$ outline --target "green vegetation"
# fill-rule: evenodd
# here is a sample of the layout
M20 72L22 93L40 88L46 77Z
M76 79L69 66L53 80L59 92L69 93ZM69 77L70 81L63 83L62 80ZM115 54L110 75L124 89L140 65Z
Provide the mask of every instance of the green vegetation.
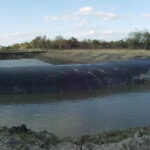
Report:
M107 49L113 48L116 49L148 49L149 51L150 47L150 33L147 31L139 31L137 32L133 32L129 33L128 37L124 39L117 41L107 41L93 40L87 39L80 41L72 36L70 39L66 39L61 36L57 36L54 41L49 39L45 36L41 36L37 37L30 42L20 43L22 44L16 44L6 47L1 47L2 50L9 50L13 49L18 50L41 49L49 50L50 49Z

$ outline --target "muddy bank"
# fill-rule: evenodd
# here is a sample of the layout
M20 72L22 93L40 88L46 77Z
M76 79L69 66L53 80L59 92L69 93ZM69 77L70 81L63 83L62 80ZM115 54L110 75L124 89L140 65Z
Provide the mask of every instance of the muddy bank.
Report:
M37 58L52 64L69 64L86 63L95 63L104 61L121 60L141 58L150 58L150 51L146 50L125 49L124 49L73 49L69 50L50 50L46 52L36 56Z
M92 64L85 64L63 65L53 65L36 60L30 60L28 59L24 60L20 60L0 61L0 94L7 94L42 93L52 93L59 92L78 91L89 90L102 89L106 89L119 86L125 86L130 85L141 84L145 83L148 84L150 80L150 59L133 59L121 61L110 61Z
M86 63L95 63L103 61L120 60L140 58L150 58L150 51L146 50L124 49L72 49L68 50L25 50L18 51L14 50L1 50L0 53L0 60L7 59L11 59L30 58L37 58L41 60L45 61L52 64L67 64Z
M94 135L85 135L79 138L74 139L68 138L60 138L53 134L46 131L36 132L33 131L29 129L24 125L20 125L22 126L12 127L13 128L1 127L0 130L0 146L1 150L128 150L148 150L150 146L150 126L146 127L134 128L130 129L102 132L98 134Z
M16 51L4 52L0 52L0 60L17 59L26 58L33 58L37 56L38 55L45 53L47 51L42 50L44 51Z

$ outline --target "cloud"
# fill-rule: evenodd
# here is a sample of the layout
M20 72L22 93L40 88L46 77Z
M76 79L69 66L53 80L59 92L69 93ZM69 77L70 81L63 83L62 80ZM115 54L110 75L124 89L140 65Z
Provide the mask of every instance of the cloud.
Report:
M93 7L87 6L86 7L78 8L80 9L76 12L80 15L88 15L94 12L95 11Z
M107 30L102 32L104 34L110 35L108 34L113 34L113 31L111 30Z
M51 22L64 21L79 21L80 19L76 16L72 15L69 15L65 16L44 16L43 18L45 22Z
M92 7L86 6L88 7L83 7L79 9L76 13L76 14L81 15L88 15L97 16L101 18L102 19L107 20L111 20L120 18L121 16L118 15L114 13L110 12L106 12L98 11Z
M84 20L78 23L76 23L75 27L78 28L80 28L84 26L87 22L88 21Z
M61 17L55 16L44 16L43 18L45 22L53 21L57 21L63 19Z
M139 17L144 18L146 19L146 18L149 19L150 19L150 13L146 13L148 14L143 14Z
M38 32L12 32L14 33L9 33L2 35L0 35L0 45L8 45L12 44L19 43L32 40L33 39L37 36L42 35Z
M81 34L82 33L76 33L76 35L74 35L75 37L81 40L86 39L92 39L103 40L110 41L115 40L119 40L124 38L128 35L127 34L126 32L120 32L114 31L110 29L103 30L97 29L91 29L87 30L87 32L85 32Z
M95 16L96 15L105 20L112 20L120 18L121 16L118 15L114 13L108 12L95 12Z
M88 33L89 35L93 35L99 33L95 30L89 30Z
M88 34L91 35L102 34L100 35L104 34L102 35L108 35L113 34L113 31L111 30L105 30L101 31L93 29L92 29L88 31Z
M86 16L93 17L99 17L100 19L107 20L112 20L116 19L121 18L121 16L115 13L111 12L105 12L99 11L92 7L88 6L80 8L78 10L71 13L67 15L59 16L45 16L43 17L44 21L49 22L64 21L72 21L76 22L80 21L82 17Z
M8 33L3 36L4 38L8 38L21 37L25 37L34 36L38 34L37 32L15 32L11 33Z
M86 26L88 22L87 20L81 20L78 22L76 22L76 24L70 28L74 30L75 29L80 29L84 27L86 27Z

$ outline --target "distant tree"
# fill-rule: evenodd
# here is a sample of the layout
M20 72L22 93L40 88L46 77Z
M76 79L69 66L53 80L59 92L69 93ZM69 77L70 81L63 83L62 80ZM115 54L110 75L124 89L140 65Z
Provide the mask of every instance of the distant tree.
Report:
M143 48L146 49L150 49L150 33L146 31L146 32L143 33Z
M1 50L9 50L13 49L17 50L30 49L79 49L87 49L110 48L124 48L143 49L150 49L150 33L147 31L140 31L136 32L130 32L126 39L124 39L116 41L100 41L95 39L93 40L87 39L80 41L74 37L72 37L68 39L63 38L61 35L56 37L54 40L51 40L45 36L39 36L34 39L30 42L26 42L19 44L18 43L16 44L10 45L12 46L1 47Z
M68 49L79 48L79 43L77 39L73 37L72 37L68 40L67 41L67 47Z
M130 33L129 34L127 40L128 46L129 48L133 48L137 49L142 47L142 41L143 43L142 34L141 32L132 32Z
M54 43L57 45L58 49L63 49L65 46L65 39L60 35L58 36L56 36Z
M99 46L101 45L100 42L101 41L99 41L95 39L95 40L92 41L92 47L96 49L101 47Z

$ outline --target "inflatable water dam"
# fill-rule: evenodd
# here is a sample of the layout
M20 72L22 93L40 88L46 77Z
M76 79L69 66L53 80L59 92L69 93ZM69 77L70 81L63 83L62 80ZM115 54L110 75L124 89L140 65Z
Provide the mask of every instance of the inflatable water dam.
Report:
M0 94L10 94L33 93L43 93L60 92L69 91L88 90L106 88L117 86L131 85L137 83L148 83L150 80L150 59L134 59L119 61L115 61L103 62L92 64L84 64L62 65L53 65L40 61L36 59L21 59L19 60L4 60L0 61Z

